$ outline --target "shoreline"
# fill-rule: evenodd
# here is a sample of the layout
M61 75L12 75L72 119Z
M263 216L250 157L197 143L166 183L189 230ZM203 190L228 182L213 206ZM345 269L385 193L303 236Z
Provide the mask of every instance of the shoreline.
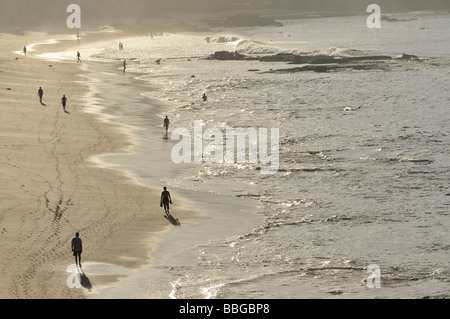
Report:
M221 195L207 194L168 186L174 200L171 212L173 216L181 221L181 227L169 227L166 232L160 233L160 243L154 251L155 263L149 263L133 271L133 275L123 278L114 286L108 286L96 293L91 293L89 298L130 298L130 294L137 294L138 288L144 290L140 283L149 280L155 282L161 279L158 290L163 290L168 287L171 265L192 261L197 256L189 256L184 253L187 249L220 237L224 239L233 235L240 235L249 231L257 224L257 217L250 213L243 216L242 211L255 211L257 203L247 199L226 197ZM188 168L172 163L170 159L170 147L175 143L163 137L160 116L164 111L171 114L174 110L167 110L167 106L142 94L148 91L152 83L138 79L139 73L130 73L122 74L120 70L114 70L114 63L92 63L89 68L97 71L89 77L97 79L94 83L102 83L96 86L96 92L93 97L105 95L109 92L110 103L107 110L100 108L94 112L102 116L112 117L131 130L132 138L136 141L127 153L111 154L100 155L100 161L113 169L117 169L124 172L140 185L147 187L154 187L157 183L163 187L165 178L169 180L176 177L179 172ZM186 219L181 212L185 209L201 212L196 218ZM152 167L159 168L149 171L139 165L142 157L149 163L144 167ZM153 298L168 298L170 290L163 294L156 294L148 297ZM122 114L123 110L119 107L126 102L130 105L127 114ZM236 220L241 222L237 225L223 229L224 223L236 224ZM146 171L144 173L134 172L135 168ZM135 125L146 129L132 129ZM145 124L140 122L140 117L145 118ZM161 268L166 269L167 273L160 273ZM230 206L236 208L230 212ZM147 144L146 148L141 146Z
M124 151L129 143L117 130L117 125L102 122L93 115L84 111L86 104L84 93L86 86L80 76L80 69L67 62L50 62L32 57L16 56L13 47L21 47L19 43L36 42L35 38L0 35L7 44L0 54L0 62L6 64L0 78L1 85L9 87L12 98L2 97L3 112L9 115L2 118L2 140L8 163L4 160L0 169L2 182L5 189L3 196L9 200L2 200L0 220L2 228L1 269L7 279L0 285L0 297L5 298L85 298L84 290L67 288L66 281L68 275L65 268L74 263L70 250L70 241L76 231L80 231L80 236L84 241L85 250L83 254L83 287L90 291L99 285L110 284L123 274L108 272L89 276L90 263L135 268L153 260L149 253L157 247L159 234L168 228L166 221L158 213L159 194L156 190L131 183L129 177L106 168L101 168L86 161L93 155ZM68 97L68 113L64 114L56 101L63 91ZM34 94L40 84L44 89L43 105L39 104ZM13 148L17 145L9 137L21 132L20 151ZM27 75L25 79L16 75L19 67ZM24 114L22 100L29 107ZM39 41L49 37L41 34ZM18 131L13 125L25 127ZM186 210L186 214L193 216L193 212ZM16 123L17 115L22 122Z
M412 69L408 64L380 78L374 73L359 88L364 72L336 74L325 79L321 76L290 76L275 82L290 100L265 98L266 82L256 82L250 101L262 121L272 121L272 113L262 115L271 101L280 107L271 109L277 117L293 120L285 123L283 170L280 179L270 180L242 173L235 180L254 187L236 187L232 176L217 177L213 168L209 179L196 178L195 169L176 167L163 156L172 145L167 139L162 143L161 118L169 107L163 107L172 95L200 92L200 85L179 89L141 94L139 78L133 74L121 75L120 58L111 63L87 64L79 71L74 59L72 63L18 60L0 50L0 106L3 112L0 121L0 183L2 187L0 206L0 269L6 278L0 285L0 296L23 298L164 298L311 298L370 298L406 296L424 298L445 296L446 262L441 253L445 246L445 182L441 177L445 170L444 128L447 111L441 95L445 91L446 67ZM407 43L375 41L382 51L393 52L405 47L421 52L443 35L441 25L449 25L449 19L440 21L404 22L411 27L387 34L389 39L403 38ZM153 205L160 191L140 185L162 185L166 182L175 199L172 214L185 224L177 210L180 206L179 198L190 198L185 207L195 210L200 208L210 213L191 227L173 227L164 219L162 209ZM83 289L65 289L68 260L73 260L67 245L79 227L88 245L82 275ZM235 231L232 225L248 222L247 215L239 212L232 199L247 190L256 197L249 204L261 204L252 216L264 216L264 224L247 235L223 239L218 230ZM383 290L369 290L365 287L366 269L370 263L383 268ZM176 113L184 124L202 116L214 118L217 107L185 110L181 106ZM37 102L35 83L43 84L45 108ZM69 114L63 113L59 101L62 93L69 94ZM407 30L417 30L427 23L436 32L424 31L418 37ZM329 39L339 39L340 32L328 24ZM208 67L209 79L220 77L220 68ZM445 44L432 48L430 55L444 54ZM168 83L163 74L162 80L149 76L147 84ZM401 82L406 78L428 84L418 91L414 81ZM11 38L5 44L17 51L17 39ZM350 91L344 92L335 86L335 78ZM357 39L344 48L360 49ZM321 41L317 48L327 50L328 41ZM239 126L240 117L230 121L230 127ZM230 196L211 196L215 189ZM240 74L239 66L230 64L230 70ZM215 104L226 110L228 100ZM176 178L170 179L168 172L175 174L182 170ZM84 96L90 83L95 89ZM301 92L292 92L299 85L305 87ZM94 81L84 71L95 72ZM160 97L163 111L156 111ZM188 71L202 65L194 62ZM172 126L182 126L175 117ZM137 137L130 139L129 130ZM408 119L402 115L412 111ZM65 57L73 58L71 50Z
M101 221L91 217L89 221L90 226L78 227L77 230L90 248L86 250L81 276L83 289L67 289L64 281L70 273L64 272L67 265L52 266L53 270L58 272L59 283L49 283L48 290L57 290L58 292L46 292L38 291L21 295L16 291L14 295L5 293L0 288L0 296L7 298L75 298L88 298L103 288L112 288L122 280L132 279L132 273L143 267L151 267L155 265L155 253L163 242L169 242L174 226L161 216L159 204L159 189L146 183L140 183L136 177L123 167L116 167L103 158L110 156L126 156L133 153L133 149L138 143L133 138L133 133L128 131L128 126L110 119L111 115L92 105L106 103L95 95L99 92L93 91L95 74L84 66L76 66L77 71L68 82L80 85L76 92L87 91L77 99L79 105L74 105L73 98L69 97L68 111L72 113L67 116L80 115L84 118L83 122L88 122L98 135L96 144L83 154L79 154L79 164L84 164L83 169L88 170L98 180L109 181L110 186L108 190L114 199L109 205L103 192L89 193L91 200L90 204L83 205L91 209L96 198L102 200L107 216ZM197 201L203 197L199 195L195 203L177 195L176 202L176 217L183 221L183 225L198 225L202 220L211 222L211 214L215 206L210 204L209 210L192 208L199 205ZM32 50L34 56L47 52L55 52L54 47L66 49L75 48L74 40L63 41L35 44L40 48ZM36 62L54 69L60 65L71 69L76 62L48 60L32 57ZM125 82L132 88L141 87L149 84L134 77L137 75L127 74ZM106 74L113 74L113 63L95 63ZM133 211L126 203L130 194L138 205L133 205L142 208L141 212ZM69 206L62 209L74 211L78 206L75 199L68 199ZM70 238L76 230L66 233L67 246L70 246ZM141 103L151 103L148 97L138 96ZM233 203L245 203L239 199L232 198ZM119 212L120 208L125 209L131 216ZM72 257L68 254L63 258L69 262ZM114 237L127 238L124 243ZM82 106L80 113L71 111ZM130 193L126 196L121 196L125 189ZM150 217L145 210L153 210ZM77 176L76 181L80 184L81 177ZM199 237L190 239L192 244ZM117 38L124 37L120 34L116 34ZM71 173L75 173L76 169L70 169ZM48 35L41 35L45 38L52 37ZM108 228L103 224L109 221ZM67 183L62 178L60 183ZM93 42L97 42L95 34ZM226 207L222 207L222 211L226 211ZM4 271L9 267L5 264ZM196 232L191 230L191 236ZM157 117L158 112L152 115ZM116 198L123 197L122 201ZM19 273L17 277L24 276ZM114 214L109 213L114 209ZM96 237L93 245L93 237Z

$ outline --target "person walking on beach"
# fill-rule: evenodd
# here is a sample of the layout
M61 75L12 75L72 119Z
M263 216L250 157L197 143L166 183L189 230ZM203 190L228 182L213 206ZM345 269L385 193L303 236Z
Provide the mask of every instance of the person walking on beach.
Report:
M71 244L73 255L74 257L75 255L75 263L81 267L81 261L82 245L82 241L80 237L79 239L79 232L78 232L74 235L77 236L73 238Z
M205 101L207 100L207 97L205 93L202 95L202 100Z
M172 204L171 196L170 195L169 191L167 191L167 187L163 187L164 190L161 195L160 205L162 208L164 204L164 209L166 214L169 214L169 203Z
M123 64L123 70L124 74L127 66L126 61L126 59L124 59Z
M164 125L166 132L166 136L168 132L168 128L170 123L168 116L166 116L164 120Z
M43 93L44 93L42 88L40 86L38 90L38 94L40 101L41 105L42 103Z
M63 107L64 112L66 112L66 107L67 99L65 95L64 94L61 100L61 103Z
M81 55L79 51L77 51L77 61L78 63L81 62L81 58L80 60L81 56Z
M23 52L26 57L27 50L26 46L24 46L23 51Z

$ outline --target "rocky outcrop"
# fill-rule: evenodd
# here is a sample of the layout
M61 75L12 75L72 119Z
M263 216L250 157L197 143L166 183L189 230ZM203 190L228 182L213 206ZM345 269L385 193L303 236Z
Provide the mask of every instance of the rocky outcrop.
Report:
M267 62L283 62L287 64L298 64L304 66L282 69L270 70L262 73L288 73L312 71L315 72L325 72L343 70L379 70L386 71L390 69L393 63L399 63L399 61L417 61L421 63L422 59L414 55L403 54L397 57L381 55L358 56L348 57L341 57L322 55L300 55L289 53L283 53L261 56L249 56L236 52L222 51L218 51L206 58L212 60L241 60ZM254 68L250 71L256 71Z
M238 53L239 52L221 51L217 51L213 54L211 55L206 59L213 60L243 60L247 57L246 56Z

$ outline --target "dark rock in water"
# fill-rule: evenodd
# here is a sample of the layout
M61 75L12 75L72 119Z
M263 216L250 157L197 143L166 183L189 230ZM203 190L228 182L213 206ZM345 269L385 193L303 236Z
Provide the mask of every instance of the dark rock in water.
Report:
M308 65L301 68L301 71L312 71L320 73L324 73L329 71L336 70L337 68L337 66L333 65L318 65L320 66L314 65Z
M326 72L328 71L337 68L334 66L318 66L308 65L306 66L293 68L283 69L270 70L262 73L268 73L281 74L290 73L305 72L309 71L320 72Z
M340 295L344 293L342 290L336 290L334 291L330 291L327 293L334 295Z
M216 51L213 55L209 56L208 59L219 60L243 60L247 57L237 52L221 51Z
M346 57L338 57L323 55L298 55L290 53L281 53L259 57L250 57L237 52L223 51L218 51L211 55L207 59L214 60L244 60L266 62L283 62L291 64L345 64L358 62L371 61L392 60L391 56L368 56Z
M297 56L295 54L289 53L277 53L279 54L264 56L259 58L258 60L262 62L291 62L295 61Z
M376 64L366 64L362 65L356 64L350 64L340 65L336 64L324 65L316 65L312 64L310 65L306 65L302 67L291 68L285 69L279 69L267 71L262 73L267 73L282 74L289 73L306 72L311 71L321 73L325 73L329 71L350 70L381 70L385 71L386 69L382 65Z
M257 59L262 62L287 62L290 64L339 64L355 62L359 61L382 60L389 60L392 58L388 56L371 56L349 57L338 57L323 55L297 55L289 53L280 53L275 55L261 57Z
M327 70L329 69L325 66L316 66L318 67L314 68L314 72L321 72L321 73L329 71Z
M388 56L370 56L348 57L337 57L322 55L315 56L295 56L295 60L289 63L292 64L342 64L358 62L366 61L381 60L389 60L392 58Z
M311 71L321 73L332 71L347 70L373 70L388 71L392 66L392 62L397 62L401 60L406 61L422 61L418 56L405 54L398 57L394 57L382 55L356 56L352 56L340 57L324 55L298 55L290 53L281 53L263 56L247 56L236 52L222 51L218 51L211 55L206 59L213 60L240 60L266 62L283 62L289 64L299 64L304 66L286 69L271 69L263 73L289 73ZM259 71L259 69L250 69L247 71Z
M418 56L406 54L402 54L402 55L398 57L398 59L403 60L412 60L412 61L416 60L420 60L420 58Z
M278 54L260 57L258 60L262 62L288 62L292 64L309 64L313 63L318 64L331 63L335 63L336 61L335 57L327 56L323 55L311 56L296 55L291 53L278 53Z

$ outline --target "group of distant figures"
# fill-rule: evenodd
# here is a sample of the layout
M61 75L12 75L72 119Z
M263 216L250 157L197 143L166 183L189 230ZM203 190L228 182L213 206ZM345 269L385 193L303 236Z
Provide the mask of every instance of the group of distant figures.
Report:
M172 203L172 199L170 193L165 186L161 195L160 202L160 206L163 207L166 215L165 216L172 224L176 225L180 225L179 221L172 216L169 211L169 207ZM79 236L79 232L77 232L71 242L71 248L73 255L75 258L75 264L81 266L82 241ZM64 93L61 99L61 104L65 113L69 113L66 110L66 106L68 100ZM44 91L42 87L39 87L38 92L37 92L41 105L44 105L43 100ZM167 135L169 127L170 121L167 115L164 120L164 125ZM81 55L79 51L77 51L77 62L81 62ZM23 49L24 56L27 52L26 45ZM123 51L123 45L121 42L118 47ZM126 64L126 60L123 61L124 70L125 72ZM206 96L207 95L203 94L203 100L206 101Z

